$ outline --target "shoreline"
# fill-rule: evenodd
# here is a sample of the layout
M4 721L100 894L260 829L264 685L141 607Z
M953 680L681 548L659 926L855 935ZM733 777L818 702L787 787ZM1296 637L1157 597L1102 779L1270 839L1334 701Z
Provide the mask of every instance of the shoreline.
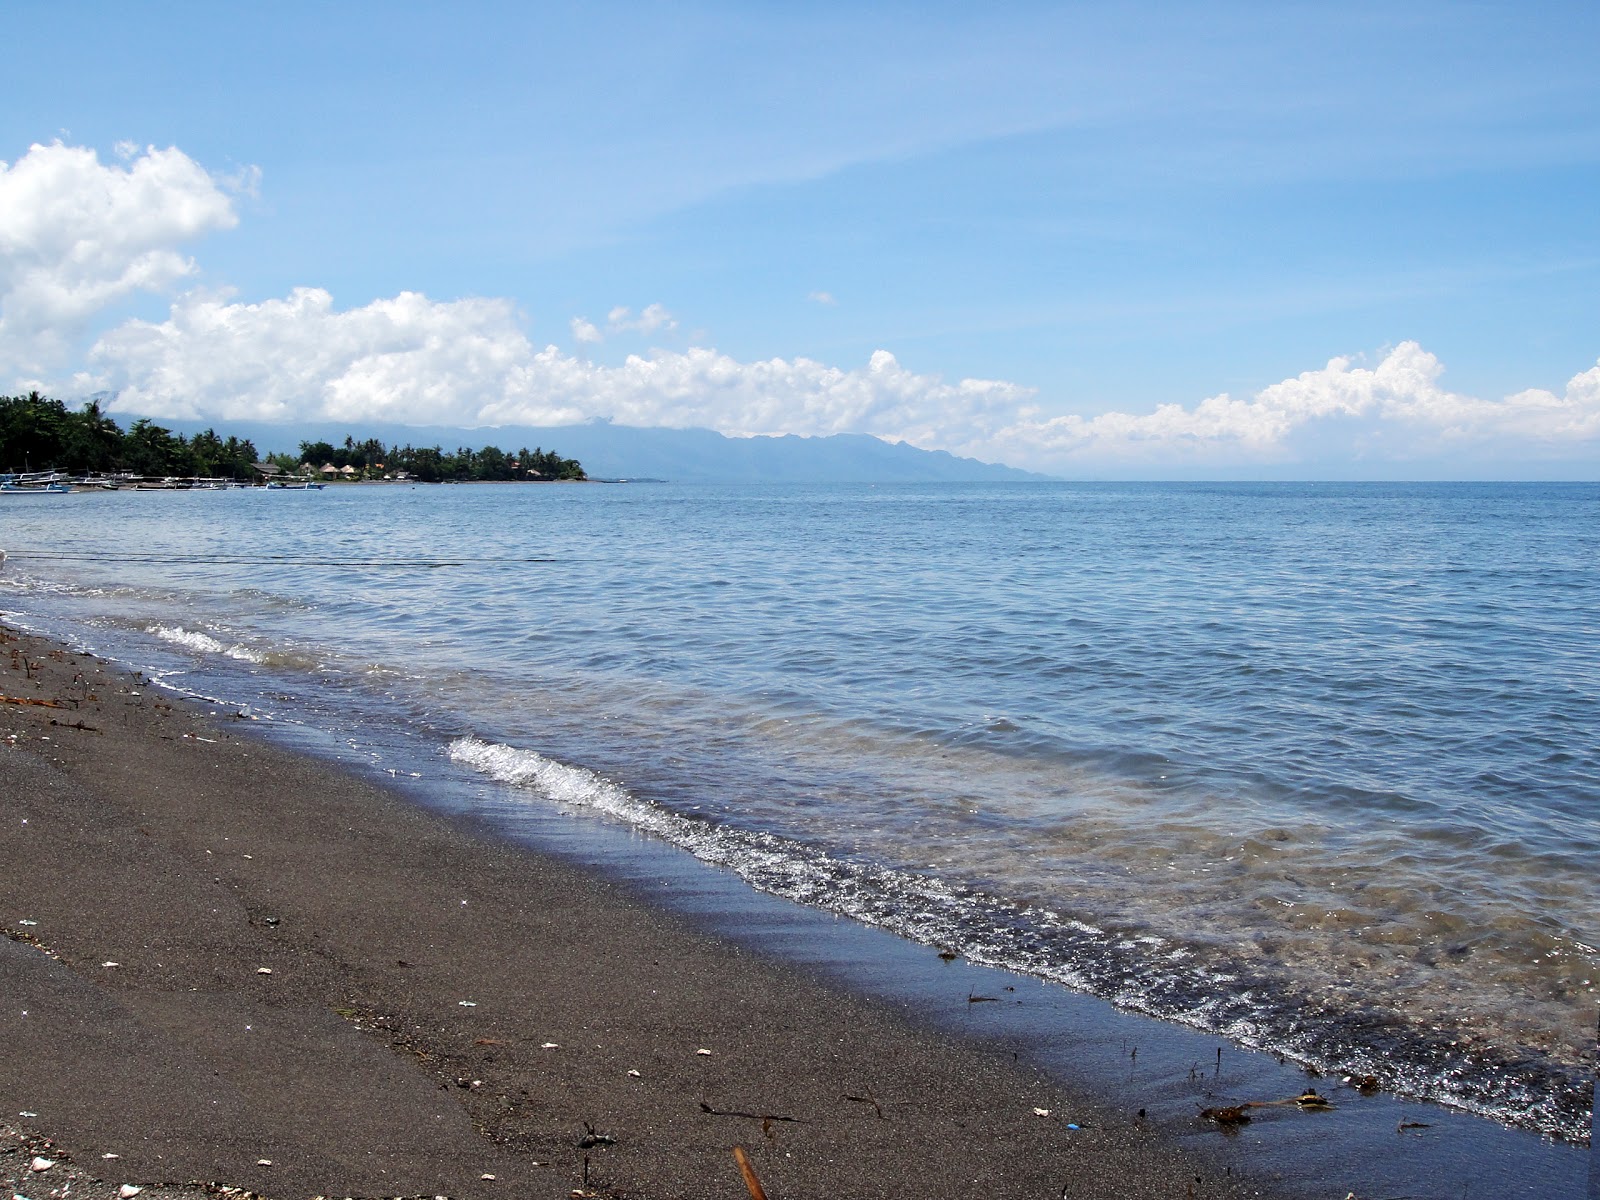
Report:
M56 644L7 631L0 646L0 695L59 704L0 704L6 819L20 835L0 840L6 939L0 942L0 992L23 1001L0 1014L0 1088L20 1136L52 1139L58 1166L12 1183L33 1200L52 1194L52 1172L81 1171L72 1195L116 1195L119 1185L227 1185L266 1195L746 1196L731 1148L743 1145L770 1196L1037 1195L1201 1197L1287 1195L1152 1127L1112 1096L1075 1095L998 1047L949 1036L807 973L700 930L591 870L493 838L328 763L278 748L226 718L145 688L131 674Z

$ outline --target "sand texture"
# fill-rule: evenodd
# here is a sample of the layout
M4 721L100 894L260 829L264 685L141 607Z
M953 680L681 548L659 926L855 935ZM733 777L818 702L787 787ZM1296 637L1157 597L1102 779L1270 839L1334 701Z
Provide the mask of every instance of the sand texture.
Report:
M0 961L0 1170L25 1198L118 1196L120 1186L245 1189L268 1196L748 1197L732 1148L743 1146L768 1197L1210 1197L1259 1194L1164 1141L1108 1096L1093 1110L996 1052L952 1040L774 961L715 940L601 877L427 812L374 782L272 745L246 722L177 701L132 675L34 638L5 633L0 653Z

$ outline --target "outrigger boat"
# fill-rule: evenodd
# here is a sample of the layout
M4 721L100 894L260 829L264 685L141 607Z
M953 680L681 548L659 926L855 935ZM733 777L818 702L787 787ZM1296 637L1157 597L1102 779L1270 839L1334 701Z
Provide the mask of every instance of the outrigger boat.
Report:
M57 472L35 472L33 473L10 473L0 474L0 492L9 495L44 495L69 493L74 489L62 480Z

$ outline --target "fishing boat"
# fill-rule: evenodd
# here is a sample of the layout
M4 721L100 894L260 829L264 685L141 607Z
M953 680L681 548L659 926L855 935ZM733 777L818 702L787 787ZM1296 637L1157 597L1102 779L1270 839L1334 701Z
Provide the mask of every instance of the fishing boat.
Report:
M34 472L32 473L7 473L0 476L0 492L9 495L50 495L70 493L73 489L55 472Z

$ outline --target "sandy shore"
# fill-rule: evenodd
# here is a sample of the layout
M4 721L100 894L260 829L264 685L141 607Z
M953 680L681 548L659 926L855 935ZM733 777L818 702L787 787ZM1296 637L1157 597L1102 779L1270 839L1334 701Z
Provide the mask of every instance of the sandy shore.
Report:
M1264 1194L1164 1141L1112 1098L1069 1096L1003 1056L920 1029L899 1015L705 935L600 878L428 813L373 783L265 743L243 723L186 706L87 656L5 632L0 658L0 950L0 1169L19 1196L116 1196L121 1185L247 1189L267 1196L750 1196L731 1151L742 1145L771 1200L801 1197L1211 1197Z

